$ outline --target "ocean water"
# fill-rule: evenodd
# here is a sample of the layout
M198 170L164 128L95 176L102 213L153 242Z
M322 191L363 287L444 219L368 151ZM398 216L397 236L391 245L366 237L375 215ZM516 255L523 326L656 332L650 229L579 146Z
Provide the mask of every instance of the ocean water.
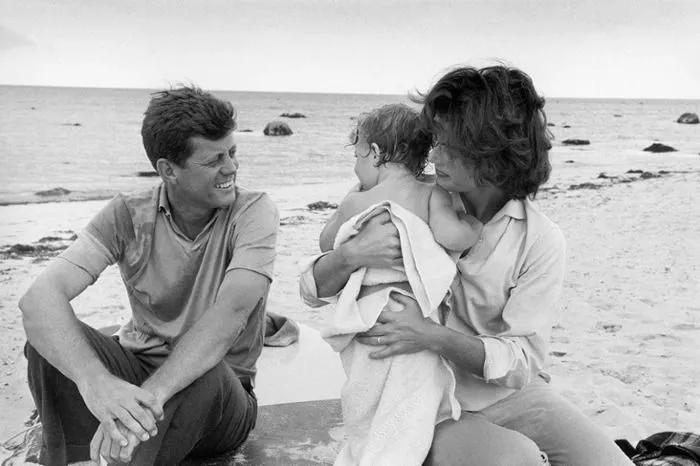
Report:
M116 193L152 185L157 179L137 177L136 172L152 170L141 144L140 126L152 90L0 86L0 205L45 202L36 192L61 187L72 192L58 200L104 199ZM347 147L348 135L353 125L352 117L385 103L408 102L406 95L386 95L264 93L213 91L217 96L231 101L239 112L239 130L236 134L240 161L239 182L246 187L283 193L283 197L293 198L296 191L325 193L329 186L352 185L352 151ZM551 182L566 178L572 170L584 170L586 157L615 163L626 157L660 157L642 152L643 148L657 140L679 149L675 156L697 157L700 152L700 125L681 125L674 122L681 113L689 111L700 113L700 100L591 100L550 98L545 108L555 137L552 159L555 167ZM288 137L267 137L261 132L266 123L278 119L286 121L295 133ZM567 138L589 139L592 145L574 147L560 145ZM282 112L301 112L308 118L286 119L278 117ZM560 163L572 157L583 161L577 167Z

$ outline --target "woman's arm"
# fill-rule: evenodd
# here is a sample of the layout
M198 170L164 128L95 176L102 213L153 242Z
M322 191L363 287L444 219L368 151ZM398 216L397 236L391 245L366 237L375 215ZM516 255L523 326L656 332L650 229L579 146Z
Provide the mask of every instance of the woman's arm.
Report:
M360 232L353 238L345 242L336 249L322 256L313 263L311 273L316 290L316 297L321 298L335 295L343 288L352 272L362 267L388 268L402 264L400 243L397 230L391 221L390 213L382 212L368 220Z
M416 300L400 296L393 296L404 308L401 312L383 311L374 327L357 338L362 343L382 347L371 355L376 358L382 358L429 349L452 361L455 365L483 378L488 382L510 388L519 388L527 384L534 373L543 368L549 352L548 336L556 315L556 307L563 285L565 258L565 245L563 234L556 228L550 234L544 235L534 243L515 287L511 289L510 295L502 312L503 318L509 328L501 334L490 336L484 335L470 336L423 318Z
M369 355L376 360L399 354L407 354L425 350L433 351L452 361L457 365L477 375L482 376L485 357L483 344L479 337L466 335L442 325L428 318L424 318L418 304L414 299L398 293L392 293L391 298L403 308L400 312L386 310L381 313L374 327L356 337L360 343L378 347L378 350Z

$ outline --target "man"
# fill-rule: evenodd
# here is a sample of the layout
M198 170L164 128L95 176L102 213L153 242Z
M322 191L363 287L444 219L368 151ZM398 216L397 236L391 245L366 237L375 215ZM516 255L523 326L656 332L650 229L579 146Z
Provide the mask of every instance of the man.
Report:
M235 184L238 167L234 137L237 116L232 105L194 87L184 87L155 93L143 119L142 134L145 151L163 181L146 192L118 195L91 221L78 239L46 268L20 300L28 341L25 351L28 361L29 384L43 423L42 462L52 466L87 460L129 461L133 464L176 464L187 456L214 456L240 447L255 423L258 406L253 391L256 361L262 349L265 302L272 278L279 214L267 195L240 189ZM94 282L108 265L118 263L132 309L132 319L112 338L78 321L69 302Z

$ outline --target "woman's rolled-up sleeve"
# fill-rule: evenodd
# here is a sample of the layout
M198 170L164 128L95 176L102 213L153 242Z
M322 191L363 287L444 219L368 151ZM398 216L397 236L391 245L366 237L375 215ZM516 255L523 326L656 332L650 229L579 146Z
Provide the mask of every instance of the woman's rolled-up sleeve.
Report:
M481 336L485 351L485 360L483 370L484 378L487 382L510 388L520 388L527 384L543 370L549 356L549 341L551 330L557 316L557 306L562 292L565 268L565 240L560 230L556 228L538 238L533 244L526 257L516 285L511 290L502 313L502 317L506 330L501 334L493 336Z
M330 251L305 260L301 261L300 266L300 276L299 280L300 294L303 301L308 307L316 308L324 306L329 304L335 300L335 296L323 299L318 297L317 288L313 272L314 266L319 259L329 253Z

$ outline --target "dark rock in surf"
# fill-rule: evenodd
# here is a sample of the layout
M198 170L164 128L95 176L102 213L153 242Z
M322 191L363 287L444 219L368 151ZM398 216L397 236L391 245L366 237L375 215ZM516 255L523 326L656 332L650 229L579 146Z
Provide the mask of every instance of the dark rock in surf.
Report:
M589 145L590 141L589 140L581 139L566 139L562 141L563 146L564 145Z
M303 114L298 112L288 113L285 112L280 115L280 117L296 119L299 118L307 118L306 115Z
M273 121L268 123L265 127L263 131L264 135L269 136L286 136L294 134L291 129L286 123L279 121Z
M673 152L678 150L668 145L667 145L659 143L654 143L642 150L645 151L655 153L660 153Z
M676 121L677 123L684 124L700 124L700 119L696 113L692 113L688 112L689 113L683 113Z
M153 171L140 171L136 173L136 176L141 177L158 177L159 175L157 172Z
M65 195L70 194L71 191L61 187L57 187L49 190L41 191L35 193L35 195L44 197L53 196L61 196Z

